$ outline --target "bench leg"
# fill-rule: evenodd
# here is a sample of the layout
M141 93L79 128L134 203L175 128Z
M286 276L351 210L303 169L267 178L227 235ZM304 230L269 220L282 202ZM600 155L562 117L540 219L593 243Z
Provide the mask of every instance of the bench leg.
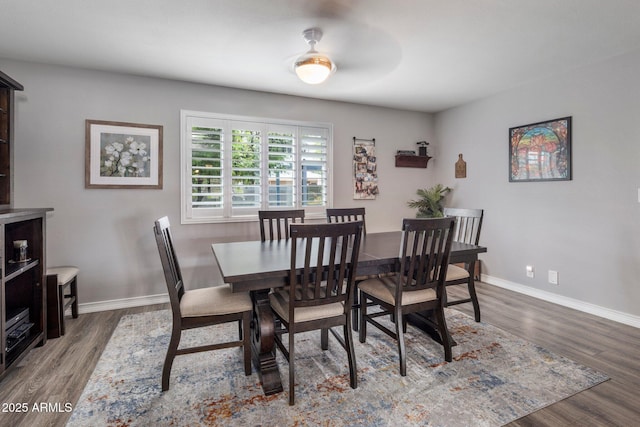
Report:
M64 314L64 286L57 286L58 290L58 309L59 325L60 335L64 335L65 333Z
M47 287L47 338L57 338L61 336L60 331L60 318L59 314L60 308L60 295L58 291L57 276L55 275L49 275L46 277Z
M70 294L74 299L74 300L71 306L72 310L72 317L74 318L78 318L78 305L77 284L77 277L73 277L75 278L71 281L70 288Z

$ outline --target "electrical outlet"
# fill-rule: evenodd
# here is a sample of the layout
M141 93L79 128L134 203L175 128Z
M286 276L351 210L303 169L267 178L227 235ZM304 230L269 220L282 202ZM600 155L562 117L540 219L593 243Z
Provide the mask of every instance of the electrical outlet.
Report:
M558 272L553 270L549 270L548 273L548 281L551 285L552 284L558 285Z
M531 265L527 265L526 268L526 273L527 277L532 278L534 277L534 267Z

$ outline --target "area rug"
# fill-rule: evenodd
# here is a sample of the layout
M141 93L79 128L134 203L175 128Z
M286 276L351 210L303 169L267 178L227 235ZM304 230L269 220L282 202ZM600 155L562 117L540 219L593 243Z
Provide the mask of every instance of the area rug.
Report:
M458 345L453 348L453 361L446 364L442 347L422 332L410 326L406 335L407 355L407 377L399 376L397 348L394 340L369 326L366 343L355 342L358 378L358 389L350 389L346 353L331 336L328 351L321 351L319 331L296 335L296 406L288 406L288 364L278 351L277 359L285 391L276 395L264 396L256 372L248 377L244 375L240 348L179 356L174 361L169 391L161 393L161 372L170 334L171 314L166 310L122 317L70 417L69 426L386 426L497 426L502 425L607 380L607 376L516 337L486 323L478 323L463 313L447 309L446 316L449 328ZM215 337L237 335L237 324L187 332L182 342L191 344Z

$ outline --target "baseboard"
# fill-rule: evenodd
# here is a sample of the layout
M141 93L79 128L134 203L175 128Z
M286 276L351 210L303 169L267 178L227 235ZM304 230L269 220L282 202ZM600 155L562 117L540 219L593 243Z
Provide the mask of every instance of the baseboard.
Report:
M481 281L488 284L509 290L573 309L591 314L620 323L635 327L640 329L640 317L588 303L582 301L533 288L484 274L481 274Z
M147 296L104 301L79 304L78 307L79 314L113 310L127 308L150 305L168 303L169 301L168 294L162 294L156 295Z

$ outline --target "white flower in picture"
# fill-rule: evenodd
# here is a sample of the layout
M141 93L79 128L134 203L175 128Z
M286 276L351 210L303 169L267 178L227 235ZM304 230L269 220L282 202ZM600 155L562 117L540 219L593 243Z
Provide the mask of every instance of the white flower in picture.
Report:
M100 172L100 176L111 177L109 176L132 177L149 177L150 165L150 157L147 148L149 145L150 136L138 135L131 135L107 133L101 133Z

